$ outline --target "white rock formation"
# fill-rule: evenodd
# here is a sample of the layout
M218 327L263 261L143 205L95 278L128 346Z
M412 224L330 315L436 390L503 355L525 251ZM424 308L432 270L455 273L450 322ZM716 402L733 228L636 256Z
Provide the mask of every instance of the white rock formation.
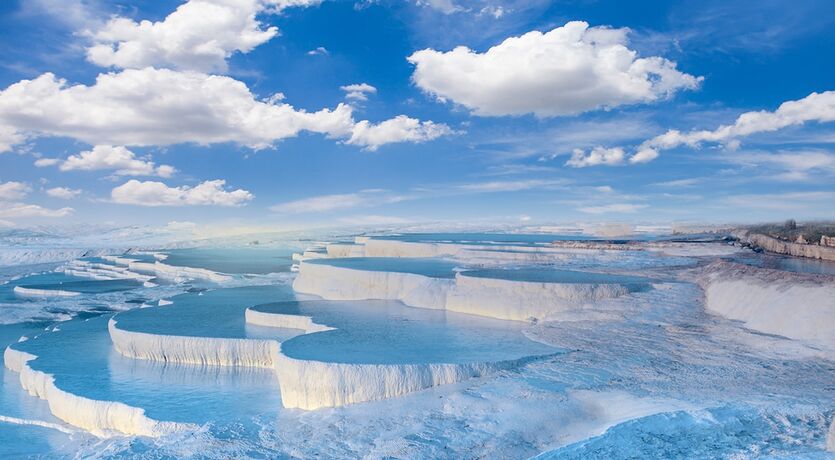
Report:
M299 275L292 285L297 292L316 295L328 300L363 300L376 299L397 300L414 307L446 310L503 319L524 321L534 319L543 319L555 313L582 306L588 302L627 294L631 290L623 284L546 283L502 280L468 276L459 272L454 279L439 279L415 274L351 269L324 264L302 263Z
M142 282L146 282L154 277L132 272L127 268L123 266L90 262L79 260L73 260L64 267L64 273L68 275L89 278L99 280L133 279Z
M738 237L742 240L770 252L808 258L835 261L835 248L813 244L801 244L783 241L770 236L743 231L738 233Z
M460 382L470 378L484 376L505 369L515 368L524 363L525 359L490 363L446 364L403 364L399 365L330 363L295 359L279 353L276 368L281 390L282 403L285 407L311 410L326 407L333 407L394 397L440 385Z
M715 262L702 271L700 280L705 292L707 310L727 318L744 322L745 326L754 330L810 342L835 352L835 277L820 275L811 275L764 269L726 262Z
M333 258L356 257L361 257L365 256L365 247L361 245L346 243L334 243L326 245L327 252L327 256Z
M18 373L21 386L32 395L46 400L53 415L65 422L88 431L98 436L108 436L116 432L123 434L156 437L184 430L197 429L193 425L178 423L157 421L146 416L143 409L127 405L119 402L94 400L70 393L57 387L52 375L32 369L28 363L38 356L13 349L10 345L4 352L4 361L7 368Z
M281 352L279 344L275 367L279 381L283 407L311 410L326 407L333 407L394 397L440 385L459 382L470 378L484 376L500 370L518 367L533 358L483 363L368 364L333 363L292 358ZM247 309L246 316L248 323L271 327L302 329L307 333L323 332L334 329L314 322L310 317L269 312Z
M20 286L14 286L13 292L17 295L23 297L72 297L80 295L80 293L71 291L62 290L42 289L28 288Z
M6 266L27 265L69 261L80 257L104 254L111 252L112 250L103 249L65 248L30 248L0 247L0 267Z
M292 286L296 292L316 295L328 300L355 300L382 299L399 300L408 305L422 308L443 309L446 304L446 295L454 284L454 280L433 278L416 274L379 271L358 270L323 264L302 262L299 273Z
M117 319L111 318L108 324L110 336L116 351L127 357L154 361L204 365L235 366L274 368L278 342L274 340L259 339L195 337L154 334L124 330L119 328Z
M172 280L178 282L190 279L203 279L219 283L230 281L232 278L231 276L206 269L170 265L157 261L153 263L147 262L142 262L129 258L114 256L104 256L103 259L125 267L134 272L152 274L157 277Z
M245 317L246 323L261 326L301 330L307 333L321 332L335 329L330 327L313 322L312 318L307 316L264 312L250 308L246 308Z
M555 314L580 307L585 304L592 301L624 295L630 292L629 288L623 284L561 283L515 281L468 276L464 273L457 273L454 288L450 290L447 296L446 309L450 311L491 317L500 319L521 321L540 320Z

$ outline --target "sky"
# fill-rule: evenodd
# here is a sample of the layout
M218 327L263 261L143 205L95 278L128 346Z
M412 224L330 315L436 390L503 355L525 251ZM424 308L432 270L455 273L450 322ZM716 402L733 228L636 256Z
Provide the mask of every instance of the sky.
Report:
M411 222L498 222L528 225L571 222L724 223L835 218L835 6L830 1L730 1L358 0L190 0L184 1L11 0L0 3L0 227L91 224L264 226L389 225Z

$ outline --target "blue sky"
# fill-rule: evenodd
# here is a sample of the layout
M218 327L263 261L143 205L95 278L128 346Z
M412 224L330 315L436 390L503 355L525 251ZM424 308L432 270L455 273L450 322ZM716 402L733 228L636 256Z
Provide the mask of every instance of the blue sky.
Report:
M366 224L440 220L538 224L586 221L667 222L738 222L835 218L835 92L835 7L827 1L682 2L431 0L411 1L243 0L137 1L129 2L33 0L2 2L0 14L0 225L13 226L88 222L162 225L173 221L203 224L283 226Z

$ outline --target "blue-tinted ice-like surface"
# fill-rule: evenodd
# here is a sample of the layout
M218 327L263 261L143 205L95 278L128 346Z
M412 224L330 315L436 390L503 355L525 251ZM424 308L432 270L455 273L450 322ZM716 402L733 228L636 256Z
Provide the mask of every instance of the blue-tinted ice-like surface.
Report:
M834 455L823 451L822 447L826 442L822 434L827 432L827 419L819 414L788 414L774 415L732 407L722 407L694 414L682 411L657 414L628 421L615 426L602 435L541 454L535 460L561 460L599 458L617 459L676 458L782 458L829 459Z
M164 263L169 265L196 268L201 268L228 274L264 274L286 272L290 271L292 251L288 249L258 248L196 248L192 249L182 249L168 250L164 252L167 256Z
M58 452L72 452L77 446L78 438L85 439L84 433L77 433L75 442L66 434L73 429L65 425L51 414L47 402L30 396L20 385L18 374L0 366L0 458L4 459L42 457L54 455ZM49 323L35 322L0 325L0 350L17 341L22 336L32 336L42 332ZM43 424L48 426L37 426Z
M540 246L557 241L597 241L613 243L624 243L634 241L678 240L683 238L665 235L644 234L627 237L607 238L582 234L516 233L468 232L458 233L460 232L442 233L410 233L374 236L370 237L373 239L428 243L445 243L481 245L504 245L527 246ZM711 239L716 239L716 235L692 235L684 240L702 236Z
M410 242L441 243L470 244L490 244L501 245L510 244L527 246L540 245L562 240L595 240L595 237L584 235L532 234L482 233L409 233L405 234L373 236L372 239L391 240Z
M461 264L442 259L432 258L397 258L375 257L358 257L354 258L329 258L308 260L303 263L335 266L335 267L359 270L387 272L408 273L421 275L436 278L454 278L456 269Z
M635 276L576 271L555 269L546 267L539 268L501 269L484 269L463 271L462 275L471 277L501 279L511 281L570 284L646 284L654 282L649 278Z
M402 364L495 362L556 353L558 349L531 341L522 334L523 326L517 323L449 312L408 307L397 301L366 301L358 302L336 301L296 301L260 305L252 308L257 311L308 316L314 321L337 329L295 337L282 344L282 353L296 359L359 364Z
M88 364L83 350L67 347L59 334L83 320L59 323L53 346L57 349L49 361L65 360L68 372L107 374L112 383L92 380L103 387L95 394L133 401L156 418L210 423L209 429L189 436L159 439L118 437L71 450L64 444L80 437L45 428L0 423L0 459L27 455L135 458L355 457L438 458L484 457L525 458L566 444L558 440L568 431L578 434L567 446L550 453L558 458L832 458L823 446L828 424L832 422L835 369L830 360L787 354L782 347L803 348L789 340L742 330L738 325L704 313L699 288L686 282L599 303L566 321L537 324L525 333L571 352L536 361L516 371L374 403L309 412L281 410L275 383L269 371L157 364L108 353L106 366ZM132 326L152 325L156 330L185 335L201 335L211 329L226 337L255 336L235 310L252 303L222 302L223 294L207 291L202 296L195 292L171 306L138 310ZM602 409L579 410L571 395L577 389L594 392L617 390L636 397L677 398L706 409L680 412L675 409L612 426L606 433L579 443L573 441L591 435L583 424L599 415ZM44 402L21 390L17 374L4 369L0 400L0 415L53 422ZM644 275L643 267L662 266L672 259L631 251L612 252L566 262L571 270L621 270ZM127 296L148 296L169 285L150 289L49 300L49 305L113 308ZM9 294L0 309L18 306L40 307L42 299L14 298L10 285L0 285L0 295ZM59 272L11 282L40 284L68 278ZM19 331L32 336L51 324L32 324L9 333L14 342ZM107 345L105 324L99 322L100 344ZM172 313L157 325L151 320L156 313ZM133 313L118 315L120 327L127 324ZM241 290L238 295L248 298L253 292ZM663 277L665 270L644 276Z
M86 279L78 281L64 281L55 283L41 284L20 284L20 288L33 289L49 291L53 290L57 290L81 293L86 294L94 294L124 291L133 289L143 286L140 282L130 279L104 280L95 280Z
M262 303L289 300L296 298L289 285L267 285L228 288L182 294L171 298L172 304L163 307L133 310L121 313L117 317L119 329L156 334L202 337L229 338L264 337L281 337L280 332L245 324L245 309Z
M831 261L819 260L798 257L784 256L771 254L743 253L736 256L727 258L732 261L762 268L773 269L801 273L831 275L835 276L835 262Z
M145 415L155 420L190 423L204 423L221 418L229 420L245 420L259 414L279 410L281 406L275 373L267 369L211 367L179 364L163 364L123 357L113 350L107 327L110 314L99 317L62 323L59 331L43 334L27 341L15 344L13 348L39 356L28 363L32 369L54 375L57 388L79 396L100 401L119 401L131 406L145 409Z

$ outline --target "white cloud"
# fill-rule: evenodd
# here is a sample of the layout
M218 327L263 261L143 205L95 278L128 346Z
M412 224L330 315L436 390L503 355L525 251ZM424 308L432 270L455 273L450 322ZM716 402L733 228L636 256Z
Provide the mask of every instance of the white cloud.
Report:
M230 191L224 190L225 180L219 180L205 181L193 187L186 186L170 187L161 182L131 180L111 190L111 201L115 203L145 206L174 206L197 205L230 206L242 206L253 199L253 195L248 191L241 189Z
M48 209L37 205L20 203L0 203L0 217L5 218L47 217L64 217L74 212L73 208L67 207L56 209Z
M0 202L8 202L18 200L23 198L31 191L31 187L27 184L20 182L11 181L0 183Z
M0 92L0 124L12 133L5 138L45 136L64 136L95 145L150 146L193 142L202 145L231 142L254 148L268 148L279 140L295 136L303 130L338 138L351 137L348 142L373 149L390 142L421 142L452 132L446 125L425 122L402 116L377 124L366 121L354 122L351 105L339 104L334 110L324 109L314 112L299 110L274 98L267 101L258 101L244 83L228 77L150 68L98 75L94 86L70 85L48 72L32 80L23 80Z
M554 180L546 180L533 179L529 180L507 181L493 181L477 183L463 184L456 187L457 190L476 193L509 192L537 189L543 189L557 187L565 185L566 181Z
M5 126L0 123L0 153L11 151L14 145L19 144L25 141L24 135L10 126Z
M581 149L574 149L571 157L565 165L577 168L600 165L607 165L611 166L622 165L624 161L625 155L624 149L619 147L611 148L606 148L597 146L587 153Z
M307 55L313 56L320 55L328 55L329 51L324 47L320 46L307 52Z
M357 101L366 101L368 98L368 94L374 94L378 91L376 88L366 83L361 83L357 84L353 84L339 87L340 89L346 92L346 99Z
M774 112L764 111L756 111L746 112L740 115L732 125L723 125L714 130L703 130L684 133L677 130L670 130L665 133L643 143L640 147L661 150L671 149L683 145L694 147L699 147L702 142L727 143L753 134L776 131L790 126L799 125L809 122L828 122L835 121L835 91L828 91L820 93L812 93L802 99L784 102Z
M812 93L802 99L783 102L775 111L753 111L742 113L733 124L720 126L714 130L697 130L684 133L678 130L670 130L640 144L628 161L633 164L649 162L657 158L662 151L684 146L699 148L704 143L723 143L731 152L740 146L740 139L755 134L773 132L789 127L812 122L822 123L835 121L835 90L820 93Z
M574 21L545 33L534 31L518 37L511 37L481 54L462 46L448 52L426 49L414 53L407 59L416 66L412 79L419 88L443 101L449 100L467 107L476 115L485 116L518 115L532 113L541 117L567 115L628 104L651 102L671 95L680 89L695 89L702 79L677 71L675 63L660 57L638 58L636 52L627 48L627 29L591 28L584 22Z
M392 194L384 190L373 189L353 193L324 195L311 197L284 203L272 206L270 209L275 212L291 214L314 213L351 209L351 208L375 206L403 201L410 198L405 196Z
M454 134L453 130L445 124L435 123L431 121L423 121L403 115L399 115L394 118L375 124L365 120L358 122L354 125L350 139L345 143L360 146L372 151L377 150L380 146L391 143L404 142L420 143L433 140L439 137Z
M675 188L682 187L689 187L697 185L701 183L703 179L697 178L688 178L684 179L680 179L660 182L653 183L649 185L664 187L671 187Z
M113 17L101 28L90 33L94 44L87 51L88 61L104 67L128 68L161 67L208 72L227 70L226 60L235 52L247 53L278 34L277 27L266 27L255 17L260 13L278 12L287 7L316 5L322 0L190 0L181 5L163 20L155 22L144 20L137 22L125 17Z
M734 195L723 198L720 204L741 209L759 209L792 213L804 211L812 211L818 215L824 215L828 218L832 218L830 208L820 204L825 203L832 203L835 199L835 192L825 191L810 191L808 192L794 192L763 194Z
M780 174L770 176L779 180L796 181L802 181L810 179L813 173L835 174L835 154L814 150L810 151L780 151L775 153L765 152L736 152L723 158L727 161L736 164L755 167L770 167L784 172Z
M58 164L60 171L83 170L87 171L96 170L113 170L115 176L157 176L167 178L172 176L176 170L171 166L165 165L157 166L151 161L138 159L133 152L122 146L96 145L91 150L83 151L76 155L72 155L65 160L49 159L37 159L35 165L40 167Z
M82 190L73 189L65 187L54 187L46 190L47 195L54 198L65 199L71 199L77 196L82 193Z
M346 225L359 226L380 226L403 225L412 221L409 219L395 216L375 215L360 215L356 216L343 217L338 219L339 222Z
M618 203L614 204L595 206L580 207L578 210L585 213L594 214L623 213L634 213L640 210L648 207L648 205L627 203Z
M353 193L349 194L336 194L313 197L280 204L271 207L271 211L286 213L311 213L358 207L366 204L366 197L358 193Z
M60 159L56 158L39 158L33 163L37 167L46 167L58 165L61 161Z
M431 8L441 12L445 14L452 14L457 12L464 11L464 9L458 5L452 0L416 0L417 5Z
M255 148L268 146L274 141L296 135L302 129L336 136L348 134L353 125L350 106L340 105L332 111L326 109L312 113L297 111L288 104L262 102L255 99L243 83L227 77L149 68L98 75L95 86L69 85L48 72L33 80L23 80L0 92L0 121L22 132L71 137L95 145L164 145L187 142L203 144L234 142Z
M509 12L502 6L486 6L479 11L479 15L489 15L496 19L499 19Z
M48 209L38 205L22 203L17 201L26 197L32 191L31 186L21 182L12 181L8 182L0 183L0 218L17 218L40 217L63 217L75 212L73 208ZM12 223L3 221L5 223L11 224Z
M537 189L546 190L553 190L564 186L567 182L563 180L548 180L533 179L513 181L495 181L449 185L439 185L423 188L413 188L407 193L398 193L381 189L367 189L352 193L320 195L274 205L269 209L275 212L290 214L317 213L335 211L340 211L355 208L367 208L413 200L447 197L474 194L512 192Z

